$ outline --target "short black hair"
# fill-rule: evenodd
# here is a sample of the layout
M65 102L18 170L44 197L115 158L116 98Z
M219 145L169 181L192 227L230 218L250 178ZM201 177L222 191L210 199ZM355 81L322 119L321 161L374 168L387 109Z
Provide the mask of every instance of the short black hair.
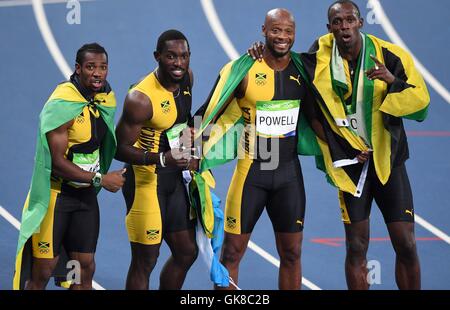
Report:
M334 2L329 6L328 11L328 21L330 21L330 15L332 7L337 4L350 4L356 9L358 16L358 18L361 18L361 15L360 10L357 4L354 2L350 0L339 0Z
M97 43L87 43L89 44L84 44L77 52L76 57L76 61L80 66L83 63L86 53L90 52L93 53L101 54L105 54L108 62L108 55L106 51L102 46Z
M187 39L184 34L179 31L174 29L170 29L162 33L159 37L157 43L156 51L159 53L162 53L166 41L175 40L185 40L187 44L188 48L188 52L190 49L189 43Z

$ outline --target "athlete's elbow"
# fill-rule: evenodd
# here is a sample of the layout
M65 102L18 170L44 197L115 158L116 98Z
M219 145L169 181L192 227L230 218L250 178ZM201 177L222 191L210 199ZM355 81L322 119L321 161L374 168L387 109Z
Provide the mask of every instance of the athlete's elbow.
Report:
M65 179L67 179L67 176L66 169L64 169L64 165L62 161L61 161L56 160L52 161L52 168L51 173L53 176Z
M125 149L124 145L120 144L118 144L114 158L119 161L124 162L126 161L125 150L123 149Z

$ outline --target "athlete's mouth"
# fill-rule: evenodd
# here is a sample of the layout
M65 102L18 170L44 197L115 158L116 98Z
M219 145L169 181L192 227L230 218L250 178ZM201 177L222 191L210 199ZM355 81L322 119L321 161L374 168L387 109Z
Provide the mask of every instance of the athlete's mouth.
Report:
M180 68L176 68L178 69L174 69L170 71L172 75L178 78L184 77L182 76L185 74L185 70L184 70Z
M103 85L103 80L99 79L93 79L91 85L92 83L92 86L96 89L100 89Z
M282 49L283 50L288 48L289 46L290 45L286 42L274 42L274 46L278 48L278 49Z
M349 34L344 34L340 37L342 37L342 40L346 43L350 42L352 38L353 37Z

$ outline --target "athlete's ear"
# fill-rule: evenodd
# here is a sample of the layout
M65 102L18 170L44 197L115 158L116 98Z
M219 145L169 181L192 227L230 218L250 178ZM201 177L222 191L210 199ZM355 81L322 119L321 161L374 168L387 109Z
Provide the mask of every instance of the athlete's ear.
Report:
M364 24L364 18L360 17L359 20L360 25L359 28L362 28Z
M156 61L159 62L160 60L161 55L158 51L154 51L154 53L153 54Z
M327 29L329 33L333 32L331 31L331 27L330 24L325 25L327 26Z
M81 72L81 65L77 63L75 63L75 71L78 76Z
M262 25L262 33L263 37L266 37L266 29L265 25Z

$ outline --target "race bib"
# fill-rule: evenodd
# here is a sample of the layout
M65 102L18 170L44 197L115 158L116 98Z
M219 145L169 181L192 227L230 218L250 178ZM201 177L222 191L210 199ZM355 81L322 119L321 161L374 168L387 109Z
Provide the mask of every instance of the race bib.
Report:
M99 151L97 148L97 150L90 154L73 153L73 157L72 162L83 170L85 171L94 172L99 172L100 168L99 157ZM87 187L91 185L90 183L84 183L80 182L70 181L69 184L76 187Z
M271 138L282 138L296 135L298 116L299 114L300 100L276 100L272 101L256 101L256 131L259 136Z
M166 131L166 133L169 143L171 149L179 148L180 146L180 135L182 131L186 128L187 128L187 123L182 123L174 126L170 129Z
M368 141L370 141L367 136L366 131L366 126L365 121L361 112L359 108L356 113L347 115L347 121L348 119L350 129L352 130L365 141L367 145L369 145Z

